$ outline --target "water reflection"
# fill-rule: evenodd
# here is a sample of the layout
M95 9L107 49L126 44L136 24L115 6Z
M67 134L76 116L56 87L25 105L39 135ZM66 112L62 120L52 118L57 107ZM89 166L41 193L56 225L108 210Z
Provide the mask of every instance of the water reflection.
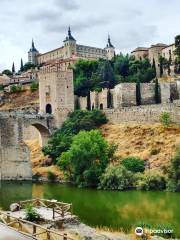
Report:
M37 184L25 183L21 184L17 183L2 183L0 189L0 207L7 208L11 202L27 199L33 197L53 199L66 202L73 203L74 213L78 215L82 221L92 226L104 226L111 227L115 229L119 229L122 228L127 229L140 223L146 223L152 225L168 224L174 228L176 233L180 234L180 210L178 206L180 201L180 194L161 192L140 192L136 191L122 192L115 192L99 191L88 189L79 189L71 186L67 186L56 184Z

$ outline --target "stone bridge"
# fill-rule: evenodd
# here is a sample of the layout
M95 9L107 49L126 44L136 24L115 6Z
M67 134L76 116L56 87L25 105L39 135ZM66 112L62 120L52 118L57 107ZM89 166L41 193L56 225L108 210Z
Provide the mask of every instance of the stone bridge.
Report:
M54 130L53 126L54 122L53 116L48 114L44 115L37 114L11 113L5 112L1 112L0 115L0 180L32 180L32 168L30 158L30 150L24 142L23 136L24 130L30 126L34 127L38 130L40 137L42 146L46 144L49 136Z

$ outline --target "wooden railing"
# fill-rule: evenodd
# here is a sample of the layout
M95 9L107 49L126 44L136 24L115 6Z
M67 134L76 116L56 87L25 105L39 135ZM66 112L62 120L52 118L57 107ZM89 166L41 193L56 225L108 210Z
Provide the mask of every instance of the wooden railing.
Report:
M24 236L31 237L32 239L39 240L74 240L74 239L68 236L67 233L60 233L49 229L34 223L24 220L11 216L8 213L0 212L0 222L4 223L3 224L19 233L24 234Z
M34 207L40 207L51 208L52 210L52 218L54 219L59 217L64 218L67 213L70 213L72 216L73 211L72 206L72 204L65 203L51 200L39 199L31 199L33 200L20 201L19 204L20 208L19 210L24 208L29 204L30 204ZM55 216L56 212L58 215L59 216Z

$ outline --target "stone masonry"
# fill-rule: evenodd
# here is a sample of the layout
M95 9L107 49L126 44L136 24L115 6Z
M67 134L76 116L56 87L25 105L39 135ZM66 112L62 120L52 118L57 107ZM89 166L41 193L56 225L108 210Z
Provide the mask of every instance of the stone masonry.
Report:
M25 115L27 114L9 113L4 112L0 114L0 180L32 180L32 168L30 158L30 153L29 149L25 143L23 138L24 132L24 128L28 127L33 126L38 130L41 136L41 145L47 144L48 137L53 130L53 122L51 118L33 114Z

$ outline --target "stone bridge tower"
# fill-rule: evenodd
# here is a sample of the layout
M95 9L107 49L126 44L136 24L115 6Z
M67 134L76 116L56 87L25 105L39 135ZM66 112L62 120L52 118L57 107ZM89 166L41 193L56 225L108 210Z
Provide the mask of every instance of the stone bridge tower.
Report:
M69 60L58 60L50 62L42 67L39 73L39 83L40 105L40 114L53 114L54 118L54 123L56 128L59 128L65 120L69 112L74 111L74 97L73 76L73 72L71 68L70 70L70 66L73 62L72 58Z

